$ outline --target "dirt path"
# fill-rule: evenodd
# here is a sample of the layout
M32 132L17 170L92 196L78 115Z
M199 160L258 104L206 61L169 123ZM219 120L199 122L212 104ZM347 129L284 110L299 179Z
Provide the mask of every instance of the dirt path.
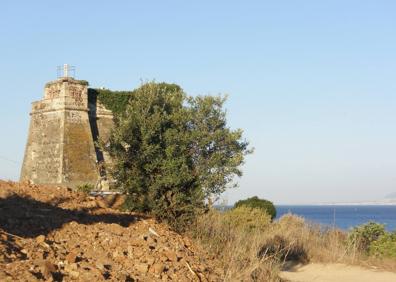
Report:
M302 266L298 266L287 271L281 272L281 277L292 282L356 282L392 282L396 282L396 273L393 272L379 271L373 269L369 269L357 266L352 266L341 264L313 264L315 263Z

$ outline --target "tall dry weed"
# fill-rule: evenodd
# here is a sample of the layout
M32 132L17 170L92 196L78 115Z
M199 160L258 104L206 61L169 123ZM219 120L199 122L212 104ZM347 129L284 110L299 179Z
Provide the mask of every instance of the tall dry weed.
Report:
M347 234L334 228L324 228L318 225L308 223L301 217L290 214L285 215L276 221L272 222L269 216L259 210L244 207L240 207L224 212L213 210L199 218L191 231L191 235L212 254L219 258L224 266L224 281L280 281L278 274L280 270L291 262L304 263L310 262L367 263L367 259L363 255L356 247L348 243Z
M271 220L270 216L257 209L253 209L245 207L242 207L223 213L213 210L198 219L192 231L192 236L202 244L207 250L220 259L223 264L225 281L280 281L277 277L280 265L275 258L275 256L268 256L262 257L258 256L258 251L263 243L262 237L271 226Z

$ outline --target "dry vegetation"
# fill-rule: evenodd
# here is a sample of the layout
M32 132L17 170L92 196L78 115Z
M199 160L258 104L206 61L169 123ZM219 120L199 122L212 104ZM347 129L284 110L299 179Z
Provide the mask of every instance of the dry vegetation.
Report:
M306 223L303 218L289 214L284 216L277 221L271 222L269 217L249 208L239 208L223 213L213 210L200 218L190 234L218 258L222 263L224 270L224 278L228 281L282 281L278 276L280 270L298 263L318 262L355 264L376 266L385 269L396 269L396 263L394 259L380 259L368 256L355 245L349 241L346 233L336 229L324 229L319 226Z

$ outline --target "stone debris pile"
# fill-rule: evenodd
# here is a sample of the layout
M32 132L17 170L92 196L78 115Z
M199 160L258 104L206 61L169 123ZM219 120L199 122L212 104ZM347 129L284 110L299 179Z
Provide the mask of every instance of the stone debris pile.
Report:
M222 271L215 259L193 244L190 239L173 232L168 226L143 215L127 213L106 207L103 199L94 198L81 193L74 192L67 188L0 181L0 281L220 281Z

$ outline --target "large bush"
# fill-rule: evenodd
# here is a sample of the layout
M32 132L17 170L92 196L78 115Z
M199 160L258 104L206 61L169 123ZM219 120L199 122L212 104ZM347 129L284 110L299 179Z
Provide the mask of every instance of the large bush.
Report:
M252 208L259 209L265 212L271 216L271 219L274 219L276 216L276 209L272 202L264 199L260 199L256 196L250 198L236 202L234 206L235 208L239 207L244 206Z
M386 233L384 225L373 222L368 222L368 223L353 228L351 232L349 233L348 238L349 244L356 246L356 248L365 252L368 252L372 243L377 240Z
M112 175L122 190L128 193L127 207L134 210L152 213L158 219L166 221L179 230L205 208L205 204L215 199L232 183L233 177L241 175L240 166L243 162L245 155L250 152L246 141L242 140L242 130L232 130L228 127L223 106L226 98L207 96L191 97L185 94L180 87L170 84L150 82L133 91L124 111L119 115L108 145L103 147L113 158Z
M358 226L352 229L348 236L348 241L350 245L354 245L358 249L362 251L367 255L373 256L378 258L387 257L396 258L396 233L392 233L385 231L385 225L373 222L370 222L365 224Z
M378 239L374 241L370 244L369 250L369 254L376 257L387 257L396 258L396 234L387 232L386 233L378 237Z

